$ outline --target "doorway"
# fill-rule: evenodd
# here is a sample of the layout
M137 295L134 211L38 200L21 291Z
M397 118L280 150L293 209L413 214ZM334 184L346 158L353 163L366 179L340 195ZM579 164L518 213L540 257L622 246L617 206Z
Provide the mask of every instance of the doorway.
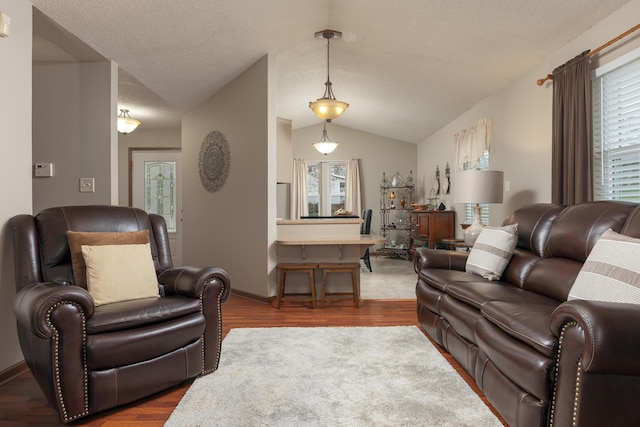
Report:
M182 266L182 203L180 187L181 167L181 149L140 149L130 148L130 203L132 207L139 208L147 212L163 216L166 222L172 259L174 266Z

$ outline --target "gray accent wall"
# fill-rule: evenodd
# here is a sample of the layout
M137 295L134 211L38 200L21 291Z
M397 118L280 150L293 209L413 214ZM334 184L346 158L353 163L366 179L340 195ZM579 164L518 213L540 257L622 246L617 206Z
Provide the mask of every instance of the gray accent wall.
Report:
M38 65L33 67L33 163L54 163L53 177L33 178L33 213L52 206L101 204L117 204L117 134L115 123L117 107L117 64L107 61L102 62ZM95 192L82 194L79 190L79 181L82 177L95 179Z
M202 104L183 116L182 127L184 264L217 266L227 270L231 277L233 289L263 297L275 292L275 254L276 172L275 57L266 55ZM198 171L198 156L203 141L209 132L216 130L224 134L230 146L231 166L227 181L218 192L209 192L202 185Z

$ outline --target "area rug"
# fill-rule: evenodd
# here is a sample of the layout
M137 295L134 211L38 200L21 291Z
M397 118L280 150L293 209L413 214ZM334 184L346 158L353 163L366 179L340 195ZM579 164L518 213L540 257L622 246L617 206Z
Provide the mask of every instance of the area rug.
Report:
M297 426L456 426L502 426L502 424L416 326L400 326L396 327L372 327L250 328L232 329L223 341L219 370L198 379L193 383L167 421L166 426Z

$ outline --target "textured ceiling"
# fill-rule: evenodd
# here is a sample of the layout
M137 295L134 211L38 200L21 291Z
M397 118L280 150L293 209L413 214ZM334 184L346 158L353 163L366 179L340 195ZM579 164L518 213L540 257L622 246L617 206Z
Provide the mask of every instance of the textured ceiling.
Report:
M293 120L293 128L299 128L318 123L319 119L307 108L308 102L322 96L326 77L326 45L324 40L314 38L314 32L329 28L343 32L343 38L331 42L330 75L336 97L352 105L335 123L356 129L417 144L487 96L501 89L518 76L619 8L630 0L507 0L189 0L33 0L33 4L54 22L34 14L34 62L66 61L71 57L88 61L94 54L115 61L120 67L119 105L131 109L132 115L151 128L179 124L180 115L201 103L267 53L276 54L277 74L277 116Z

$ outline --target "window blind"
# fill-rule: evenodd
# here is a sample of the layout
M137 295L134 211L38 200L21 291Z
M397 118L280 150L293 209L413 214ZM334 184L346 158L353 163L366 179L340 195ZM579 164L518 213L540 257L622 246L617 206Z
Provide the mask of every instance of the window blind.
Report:
M594 200L623 200L640 202L640 58L637 57L616 68L601 74L597 73L592 81L593 129Z

